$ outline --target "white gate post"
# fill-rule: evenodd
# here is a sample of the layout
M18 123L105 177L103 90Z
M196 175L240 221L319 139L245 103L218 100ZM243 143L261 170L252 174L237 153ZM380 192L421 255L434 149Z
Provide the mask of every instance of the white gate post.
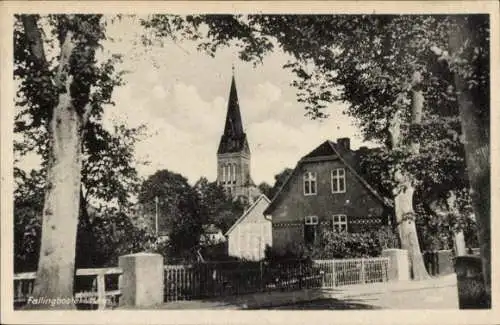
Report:
M150 306L162 304L164 296L164 273L163 258L160 254L144 253L139 253L119 256L119 266L123 271L122 277L120 283L120 288L122 295L120 299L120 305L125 306Z
M389 266L388 275L389 281L406 281L410 279L409 274L410 276L409 261L408 254L407 250L399 249L383 249L381 256L389 258Z
M364 258L362 258L361 261L361 283L364 284L365 284L366 279L365 274L365 267Z

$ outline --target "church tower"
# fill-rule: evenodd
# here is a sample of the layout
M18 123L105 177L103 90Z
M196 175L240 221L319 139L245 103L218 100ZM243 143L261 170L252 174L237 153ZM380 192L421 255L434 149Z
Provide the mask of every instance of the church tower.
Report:
M255 186L250 175L250 163L251 155L247 139L246 133L244 132L240 110L234 75L234 67L230 89L224 131L220 141L217 153L217 182L222 185L231 196L235 199L242 199L252 203L254 197L257 195Z

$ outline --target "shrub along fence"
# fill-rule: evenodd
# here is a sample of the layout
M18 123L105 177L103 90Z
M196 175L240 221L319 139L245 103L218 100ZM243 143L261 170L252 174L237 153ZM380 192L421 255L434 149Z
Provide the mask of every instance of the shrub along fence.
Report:
M188 265L165 265L164 300L169 301L186 300L244 294L249 293L272 291L286 291L317 288L327 288L345 285L388 281L389 258L376 258L335 260L284 260L277 262L213 262Z

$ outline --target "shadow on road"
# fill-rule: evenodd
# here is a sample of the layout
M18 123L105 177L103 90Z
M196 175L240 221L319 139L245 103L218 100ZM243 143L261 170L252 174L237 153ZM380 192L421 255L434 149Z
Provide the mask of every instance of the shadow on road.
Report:
M312 301L302 302L280 306L265 308L254 308L256 309L279 310L344 310L359 309L363 310L372 309L382 309L381 307L369 304L366 303L366 299L360 300L353 299L351 300L342 300L331 298L321 299Z

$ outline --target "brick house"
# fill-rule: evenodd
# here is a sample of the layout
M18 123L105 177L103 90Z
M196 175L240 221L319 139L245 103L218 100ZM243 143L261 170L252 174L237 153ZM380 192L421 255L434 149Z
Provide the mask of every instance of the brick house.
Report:
M359 159L361 152L371 150L363 146L358 150L350 150L350 138L339 138L336 143L328 140L299 160L295 168L274 198L264 213L272 217L272 226L273 248L283 251L289 249L291 245L307 243L311 244L317 241L320 227L329 227L338 231L357 232L374 229L389 223L393 210L389 202L382 197L359 173Z

